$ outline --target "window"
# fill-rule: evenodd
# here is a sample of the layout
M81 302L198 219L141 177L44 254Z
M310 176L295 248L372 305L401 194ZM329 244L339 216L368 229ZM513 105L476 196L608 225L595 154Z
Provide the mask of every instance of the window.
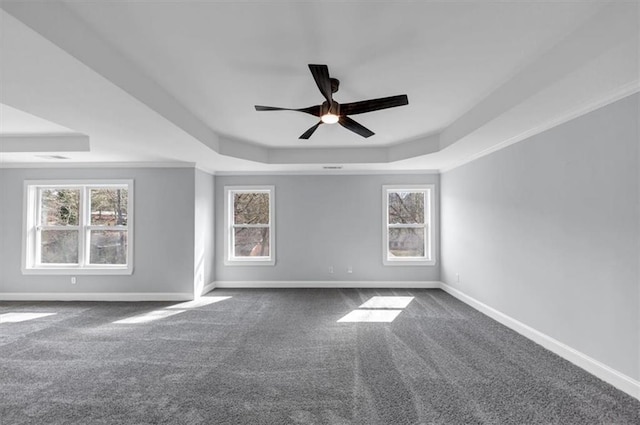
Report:
M415 185L395 186L383 186L384 227L383 232L383 264L388 265L435 265L434 253L433 214L433 199L434 185L429 185L413 186Z
M275 265L274 228L274 186L253 186L251 187L225 187L225 250L225 264L232 265Z
M94 182L66 181L51 182L29 181L25 182L25 216L23 262L23 272L29 274L131 274L133 270L132 257L133 249L132 232L133 210L133 182L128 180Z

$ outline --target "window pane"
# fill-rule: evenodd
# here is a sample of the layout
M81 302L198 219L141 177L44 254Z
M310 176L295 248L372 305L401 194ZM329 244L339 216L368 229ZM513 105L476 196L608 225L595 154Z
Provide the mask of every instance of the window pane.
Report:
M388 194L389 223L394 224L405 224L424 223L425 194L422 192L392 192Z
M234 193L234 224L269 224L269 193Z
M90 264L127 264L127 251L128 235L127 231L107 230L92 230L90 233Z
M424 228L389 228L389 254L393 257L425 257L425 249Z
M43 230L41 233L41 263L46 264L78 264L78 236L79 232L76 230Z
M269 256L269 229L265 227L266 228L234 228L234 255L237 257L254 257Z
M108 226L119 225L127 225L128 197L128 190L124 188L104 188L100 189L93 189L90 191L91 201L91 225L104 225Z
M79 213L79 195L80 191L77 189L43 189L41 192L41 225L78 225Z

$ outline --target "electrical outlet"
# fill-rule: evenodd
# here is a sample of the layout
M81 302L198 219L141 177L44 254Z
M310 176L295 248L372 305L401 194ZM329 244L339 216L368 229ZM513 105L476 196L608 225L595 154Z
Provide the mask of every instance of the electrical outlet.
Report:
M458 273L456 273L456 283L460 283L460 274Z
M75 276L72 276L71 279L71 284L74 284L74 286L77 282L77 280Z
M348 266L347 269L347 273L353 273L353 269L352 266Z
M333 266L329 266L328 271L331 274L335 273L334 272L334 268Z

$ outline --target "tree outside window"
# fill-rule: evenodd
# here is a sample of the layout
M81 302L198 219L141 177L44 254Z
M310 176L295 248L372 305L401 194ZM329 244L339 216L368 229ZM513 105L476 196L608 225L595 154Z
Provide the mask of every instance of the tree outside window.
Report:
M226 188L227 215L228 219L227 240L228 250L226 258L228 262L238 261L247 264L254 262L261 264L273 264L273 204L273 187L254 187L252 188Z
M119 273L131 273L131 211L130 204L132 193L133 182L127 181L93 183L60 181L56 182L25 182L27 203L26 222L26 236L23 259L23 272L28 273L54 273L72 270L76 273L87 273L100 274L100 270Z
M432 255L433 240L432 227L432 201L433 185L421 186L408 185L404 186L394 186L388 185L383 187L383 201L385 218L383 240L383 263L389 265L426 265L434 262Z

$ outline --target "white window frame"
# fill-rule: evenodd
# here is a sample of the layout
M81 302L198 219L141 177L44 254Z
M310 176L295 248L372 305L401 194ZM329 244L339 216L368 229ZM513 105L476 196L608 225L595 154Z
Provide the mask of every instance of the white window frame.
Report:
M425 184L423 185L383 185L382 190L383 223L382 224L382 242L383 264L391 266L407 266L412 265L431 266L436 264L435 251L435 185L431 184ZM416 225L394 224L389 224L388 204L389 194L394 192L417 192L424 193L425 201L424 222ZM396 257L390 256L388 247L389 241L389 228L422 227L425 233L425 257Z
M22 267L22 274L60 275L64 274L83 275L129 275L133 273L134 231L134 180L26 180L24 184ZM39 226L41 204L40 193L43 189L53 189L51 188L76 189L80 191L78 218L78 226ZM118 188L124 186L128 189L127 219L127 225L103 226L91 225L90 218L90 193L91 189ZM42 228L78 230L78 264L46 264L40 263L40 245L38 240L40 232ZM89 264L90 234L91 230L127 230L127 259L126 264Z
M225 232L224 231L225 242L225 265L232 265L251 266L255 265L264 266L275 266L276 258L275 233L275 186L271 185L261 185L257 186L224 186ZM269 194L269 225L235 225L234 220L234 195L237 193L265 193ZM259 257L239 257L235 256L234 241L234 227L269 227L269 256Z

